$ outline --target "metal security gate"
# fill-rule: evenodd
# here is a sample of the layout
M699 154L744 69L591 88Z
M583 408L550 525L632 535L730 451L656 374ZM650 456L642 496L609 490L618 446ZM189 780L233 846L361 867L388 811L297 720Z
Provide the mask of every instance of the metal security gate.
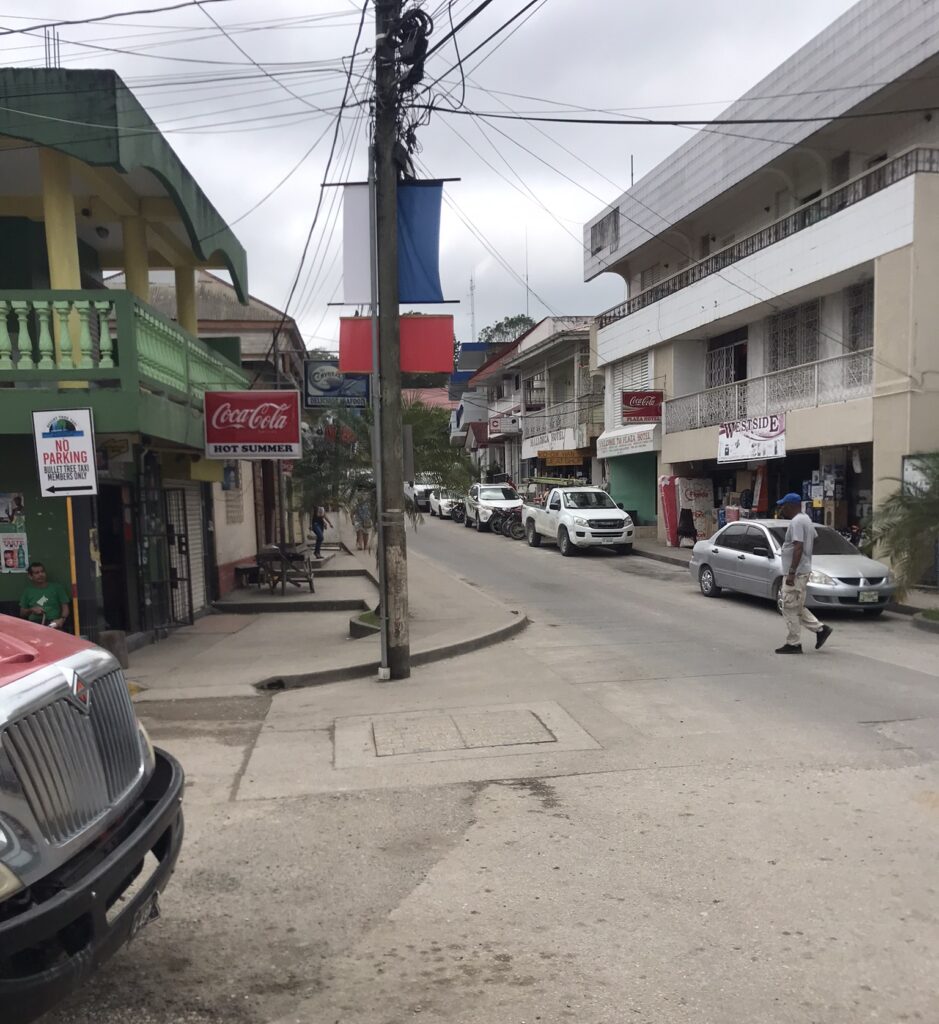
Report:
M169 566L169 592L172 623L176 625L188 625L193 623L193 603L186 493L181 487L164 489L166 516L166 530Z
M205 530L204 504L201 483L189 482L183 488L186 498L187 526L189 553L191 606L193 614L197 615L204 610L207 604L206 587L206 568L204 534Z
M169 570L167 558L166 510L158 459L152 452L142 457L136 508L141 624L144 631L162 631L172 624L169 597Z

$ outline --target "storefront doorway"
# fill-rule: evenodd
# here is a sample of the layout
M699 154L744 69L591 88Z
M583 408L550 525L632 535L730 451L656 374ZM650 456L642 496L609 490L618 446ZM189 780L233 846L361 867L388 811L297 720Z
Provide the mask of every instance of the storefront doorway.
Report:
M193 596L186 494L184 488L169 488L165 491L167 548L169 564L169 593L171 620L174 625L185 625L193 623Z

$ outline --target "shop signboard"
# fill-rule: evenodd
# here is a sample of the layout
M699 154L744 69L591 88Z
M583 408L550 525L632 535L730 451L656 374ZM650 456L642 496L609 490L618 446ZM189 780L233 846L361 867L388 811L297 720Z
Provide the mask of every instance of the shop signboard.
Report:
M296 389L278 391L206 392L204 402L205 424L205 458L226 460L297 459L302 457L300 419L300 393Z
M568 427L547 431L522 439L521 458L526 459L540 457L540 451L558 451L574 449L577 445L574 428Z
M723 423L719 427L717 462L722 463L746 462L786 457L785 436L785 414L774 414Z
M622 422L627 423L637 423L641 422L652 423L662 422L663 391L659 390L645 390L641 391L622 391Z
M597 439L597 457L602 459L661 450L661 428L654 423L647 426L639 425L607 432Z
M42 497L94 496L98 493L96 452L92 411L88 408L65 410L33 411L32 416L36 459Z
M369 378L363 375L357 376L345 375L339 371L339 363L338 359L310 359L304 361L304 409L333 408L366 408L369 404Z
M587 448L568 450L546 450L538 452L538 458L544 461L547 466L562 467L581 466L583 462L591 457L591 449Z

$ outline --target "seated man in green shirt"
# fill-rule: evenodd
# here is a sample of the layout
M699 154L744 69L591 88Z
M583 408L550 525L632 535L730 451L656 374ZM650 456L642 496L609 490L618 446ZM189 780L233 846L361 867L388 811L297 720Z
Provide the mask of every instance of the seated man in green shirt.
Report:
M20 616L32 622L48 625L54 628L60 628L65 624L70 612L70 599L64 587L60 584L49 581L45 567L39 562L32 562L28 569L29 582L22 595L20 601Z

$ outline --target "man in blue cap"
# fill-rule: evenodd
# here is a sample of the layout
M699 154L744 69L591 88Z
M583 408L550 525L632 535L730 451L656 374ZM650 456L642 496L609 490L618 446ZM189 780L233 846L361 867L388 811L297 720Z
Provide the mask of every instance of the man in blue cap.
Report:
M791 491L777 502L784 517L790 520L781 554L784 577L781 589L783 614L787 625L787 639L784 645L776 650L776 654L802 654L801 631L802 626L816 635L815 647L820 650L833 631L830 627L821 623L805 606L807 586L812 568L812 555L816 533L815 526L809 516L802 511L802 500L799 494Z

